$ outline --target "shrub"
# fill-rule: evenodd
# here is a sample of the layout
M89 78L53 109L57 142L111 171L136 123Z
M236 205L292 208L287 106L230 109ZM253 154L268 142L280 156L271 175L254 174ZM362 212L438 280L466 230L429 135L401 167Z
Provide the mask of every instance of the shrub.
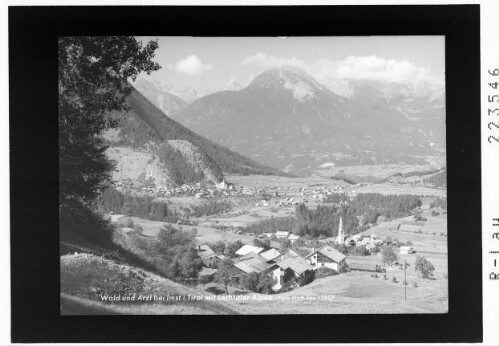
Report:
M357 256L366 256L370 255L370 253L368 249L363 245L359 245L361 246L355 246L351 248L348 250L349 254Z
M321 267L315 271L315 278L322 278L338 274L338 272L333 269L326 267Z
M434 268L433 264L424 257L420 256L416 256L415 266L415 270L418 274L420 276L423 278L431 278L433 275Z
M133 220L129 217L120 222L120 224L124 226L125 227L130 228L134 228L134 224Z
M373 276L374 278L378 278L378 274L376 273L374 273Z
M397 261L398 260L398 256L393 248L389 246L383 246L381 250L382 262L385 264L392 264L392 263Z
M412 284L414 288L418 287L417 282L413 281Z
M200 283L204 285L208 284L209 283L213 282L214 278L213 275L205 275L200 278Z
M309 272L307 272L301 280L299 284L300 287L306 285L310 283L314 280L315 274L314 270Z
M259 276L257 273L253 272L252 273L244 274L241 278L241 282L244 288L248 289L248 290L253 292L257 292L257 287L259 283Z
M137 224L136 223L133 227L134 231L134 233L138 235L142 235L143 233L143 227L141 225Z

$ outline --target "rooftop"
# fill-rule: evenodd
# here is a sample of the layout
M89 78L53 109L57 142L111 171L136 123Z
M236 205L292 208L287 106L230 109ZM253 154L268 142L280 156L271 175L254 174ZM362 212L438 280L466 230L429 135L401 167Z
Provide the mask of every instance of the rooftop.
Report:
M319 253L325 256L338 263L342 261L346 258L346 256L337 250L332 247L328 245L326 245L320 248L305 257L307 258L311 257L314 253Z
M265 249L258 247L257 247L250 245L245 245L235 252L236 255L243 256L253 253L257 254L263 251Z
M289 268L298 274L301 274L309 270L313 270L313 266L309 264L306 260L298 256L299 257L289 257L277 263L278 266L283 269L287 269Z

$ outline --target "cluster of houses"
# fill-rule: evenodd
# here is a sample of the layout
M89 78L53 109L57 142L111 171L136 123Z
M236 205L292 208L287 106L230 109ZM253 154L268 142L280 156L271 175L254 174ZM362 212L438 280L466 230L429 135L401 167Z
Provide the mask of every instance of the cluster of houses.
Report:
M237 274L233 277L237 281L243 274L258 273L256 274L268 273L272 275L275 280L274 290L279 290L288 282L292 280L299 280L309 273L322 267L326 267L334 270L339 273L345 271L346 261L346 256L340 252L328 245L315 249L304 258L291 250L281 252L274 248L266 249L250 245L244 245L235 252L236 258L232 259L233 265L237 270ZM209 275L213 275L217 270L210 267L226 258L222 255L216 255L207 245L200 245L198 252L205 266L199 274L200 276Z
M266 238L271 239L274 237L279 240L282 240L287 239L293 244L301 237L299 236L287 231L278 231L274 233L263 233L256 238L260 239L264 239Z
M155 197L179 197L194 196L197 198L212 198L222 196L251 196L256 195L258 191L255 191L247 187L234 185L223 180L219 183L215 184L196 183L179 185L173 183L169 183L165 181L160 186L153 183L148 183L144 186L140 188L129 179L127 180L123 180L115 183L116 187L134 190L151 195Z

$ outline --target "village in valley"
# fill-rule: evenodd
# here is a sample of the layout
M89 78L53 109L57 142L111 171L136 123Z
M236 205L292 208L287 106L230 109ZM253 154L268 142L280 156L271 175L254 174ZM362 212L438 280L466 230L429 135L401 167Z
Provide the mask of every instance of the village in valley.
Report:
M224 180L217 184L186 184L174 187L144 187L118 182L114 186L124 194L148 195L177 211L177 219L169 223L148 220L129 214L119 214L111 212L108 216L130 244L142 239L151 244L165 226L194 234L196 253L201 263L195 276L183 279L183 284L196 291L198 295L268 295L271 300L297 295L331 297L331 301L318 300L313 310L322 313L345 313L347 308L362 311L360 304L368 297L372 300L369 309L379 313L385 312L386 306L398 305L395 311L409 312L413 311L446 312L447 243L445 190L422 185L389 183L377 184L349 184L317 178L311 179L253 176L231 176L238 185ZM381 188L385 186L399 187L401 196L407 191L429 193L416 198L422 201L418 207L408 211L405 217L389 219L381 215L373 221L359 215L355 229L346 229L341 214L328 236L322 234L317 237L293 233L293 229L277 225L266 232L248 227L266 220L294 217L297 208L301 205L311 210L323 207L339 210L349 205L366 188ZM431 271L426 278L414 269L419 256L430 262ZM225 208L209 210L202 215L194 213L197 207L223 203ZM257 313L261 308L267 313L274 313L259 303L263 300L257 298L247 313ZM244 300L223 302L239 309ZM303 309L292 305L289 313L306 313ZM327 310L336 304L346 306L335 310ZM251 186L256 179L260 182L260 187ZM220 269L228 274L219 279ZM357 293L359 297L351 296L350 288Z

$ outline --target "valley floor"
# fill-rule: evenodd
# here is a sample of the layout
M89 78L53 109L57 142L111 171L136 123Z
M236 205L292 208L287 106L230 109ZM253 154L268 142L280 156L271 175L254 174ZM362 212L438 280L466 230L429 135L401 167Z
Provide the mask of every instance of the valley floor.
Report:
M435 197L423 197L423 217L428 218L420 233L398 230L399 222L410 221L410 217L379 223L362 234L375 234L382 239L388 236L403 242L411 241L416 254L399 255L399 262L406 260L410 265L406 271L408 286L403 286L404 272L397 267L387 267L386 279L381 272L376 278L369 272L353 271L315 280L309 284L285 293L264 295L243 291L229 287L229 295L225 295L222 288L214 284L201 285L189 287L176 283L143 270L87 254L66 255L61 257L61 310L62 314L218 314L327 314L444 313L448 312L447 281L447 216L444 212L436 216L431 215L429 204L437 196L445 195L445 190L410 186L368 185L364 188L357 188L358 192L374 191L389 194L397 192L420 194ZM223 214L197 218L198 226L181 225L183 230L197 229L196 241L200 244L219 241L232 242L239 240L245 244L253 244L254 235L238 234L233 227L244 226L272 217L283 217L293 215L294 205L259 205L254 198L236 202L231 211ZM301 187L338 185L337 181L320 178L291 178L252 176L239 177L232 176L227 179L237 184L281 187L292 193L299 193ZM115 302L103 301L102 295L116 290L116 283L122 280L138 284L122 292L122 296L138 295L154 297L185 297L179 300L130 302ZM420 279L414 272L415 255L423 255L435 265L434 279ZM143 237L152 238L156 236L164 222L152 221L131 217L133 222L143 227ZM365 256L347 256L347 263L381 264L381 258L377 255ZM110 215L111 221L116 222L128 217L123 215ZM191 203L199 200L190 197L186 200L176 199L175 203ZM397 282L391 282L394 276ZM406 290L407 299L403 298Z

